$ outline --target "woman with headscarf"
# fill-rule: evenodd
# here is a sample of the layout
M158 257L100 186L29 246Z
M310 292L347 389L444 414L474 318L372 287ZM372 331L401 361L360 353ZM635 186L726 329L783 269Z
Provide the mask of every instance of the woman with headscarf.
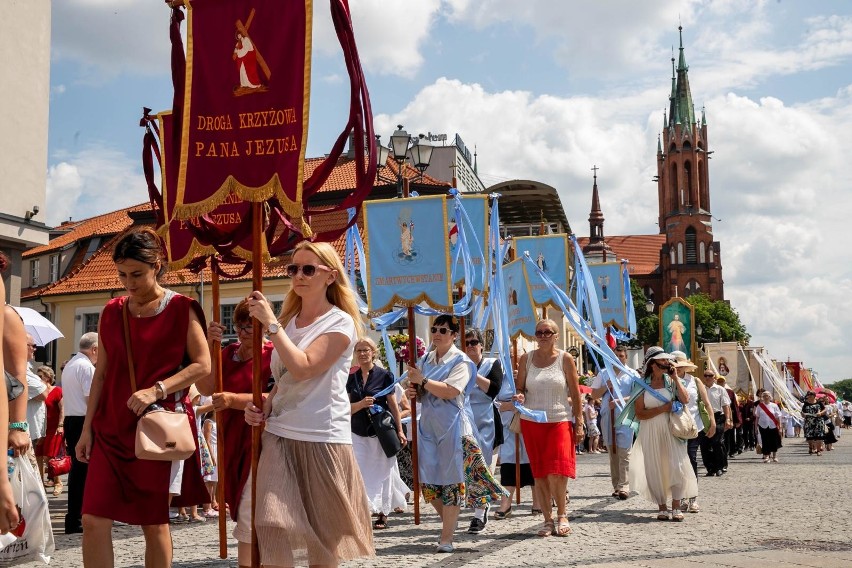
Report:
M815 392L809 390L806 394L801 411L804 418L804 434L809 446L809 454L822 455L823 445L825 434L825 426L824 417L827 412L824 405L817 400Z
M636 381L631 398L617 419L620 423L631 426L638 435L631 451L629 478L631 488L648 500L658 505L657 520L683 521L684 517L680 509L681 499L697 495L697 482L689 460L685 441L674 437L670 430L669 417L677 400L682 406L688 404L689 396L681 382L673 379L675 375L671 355L664 352L662 348L655 346L646 351L643 368L643 378ZM671 501L671 518L667 507Z

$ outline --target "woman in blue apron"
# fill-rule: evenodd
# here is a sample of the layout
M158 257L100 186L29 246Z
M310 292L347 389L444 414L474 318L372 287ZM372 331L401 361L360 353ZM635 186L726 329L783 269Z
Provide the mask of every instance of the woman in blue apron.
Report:
M454 345L459 329L458 318L448 315L441 315L436 318L431 329L433 350L427 355L419 367L408 367L409 398L419 397L422 410L418 424L418 466L424 499L434 506L442 520L442 530L437 552L453 553L453 535L462 503L466 497L469 505L485 505L504 492L487 468L476 440L475 426L470 417L469 402L470 393L475 384L476 368L469 358Z
M500 425L498 412L494 404L494 400L500 390L503 379L503 369L498 359L483 357L484 343L480 329L470 328L465 332L465 353L477 367L474 387L471 390L470 401L473 423L478 434L477 439L486 467L491 468L495 448L503 439L501 426L498 438L496 426ZM487 522L489 506L481 503L474 505L474 516L467 533L476 534L483 530Z

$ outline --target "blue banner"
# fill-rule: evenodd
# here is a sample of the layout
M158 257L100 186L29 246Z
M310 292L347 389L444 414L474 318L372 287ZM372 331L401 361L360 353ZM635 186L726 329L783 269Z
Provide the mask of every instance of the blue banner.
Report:
M515 338L520 334L532 340L535 338L536 318L535 306L533 304L527 272L522 259L518 259L502 266L503 274L505 299L507 306L508 333L510 338Z
M398 306L412 307L422 302L439 311L452 313L453 309L449 246L447 236L446 198L441 196L369 201L364 203L364 228L368 249L366 257L368 308L371 316L382 314Z
M514 238L515 257L520 258L527 252L534 263L562 290L568 290L569 283L568 258L568 243L566 235L562 234L527 237L518 237ZM546 285L537 274L529 273L529 281L533 302L538 306L551 306L558 307Z
M485 291L486 284L483 280L487 272L483 265L486 257L484 249L488 241L488 197L484 195L459 195L467 219L456 219L455 205L453 200L447 200L446 206L447 220L447 233L449 244L450 256L453 262L453 285L457 286L463 283L476 293L481 293ZM471 283L464 282L464 269L462 256L457 249L460 245L460 229L459 225L463 225L470 254L470 259L474 268Z
M622 273L623 266L621 262L590 264L588 268L595 287L603 325L615 327L622 331L629 331L627 307L625 299L624 280Z

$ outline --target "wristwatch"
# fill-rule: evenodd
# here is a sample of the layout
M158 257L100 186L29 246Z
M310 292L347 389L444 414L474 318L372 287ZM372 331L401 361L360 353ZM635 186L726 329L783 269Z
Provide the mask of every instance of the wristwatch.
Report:
M267 334L270 336L277 334L280 331L281 327L280 323L276 322L271 324L270 324L267 330Z
M28 424L25 420L21 422L11 422L8 427L9 430L18 430L24 432L28 432Z
M421 385L424 389L426 385L429 381L429 379L424 376L422 380Z

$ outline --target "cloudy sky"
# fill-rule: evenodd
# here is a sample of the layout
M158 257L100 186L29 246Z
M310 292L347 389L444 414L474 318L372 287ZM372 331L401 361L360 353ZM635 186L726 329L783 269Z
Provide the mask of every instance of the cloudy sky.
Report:
M849 252L852 173L846 151L852 152L852 7L846 1L740 0L613 0L597 2L547 0L350 0L358 43L372 98L376 129L385 140L399 123L410 132L457 133L478 152L480 176L487 185L514 178L541 180L558 188L573 230L587 236L592 166L597 164L606 235L656 233L655 151L670 88L672 47L677 48L680 22L695 105L706 108L712 162L709 169L714 232L721 244L726 294L752 335L752 344L765 346L774 358L805 361L825 382L852 376L852 308L852 257ZM142 105L165 110L172 100L168 63L168 10L156 0L62 0L53 3L48 199L48 223L81 218L147 200L140 167L141 130L137 125ZM316 0L309 157L325 154L344 124L347 111L347 78L325 1Z

